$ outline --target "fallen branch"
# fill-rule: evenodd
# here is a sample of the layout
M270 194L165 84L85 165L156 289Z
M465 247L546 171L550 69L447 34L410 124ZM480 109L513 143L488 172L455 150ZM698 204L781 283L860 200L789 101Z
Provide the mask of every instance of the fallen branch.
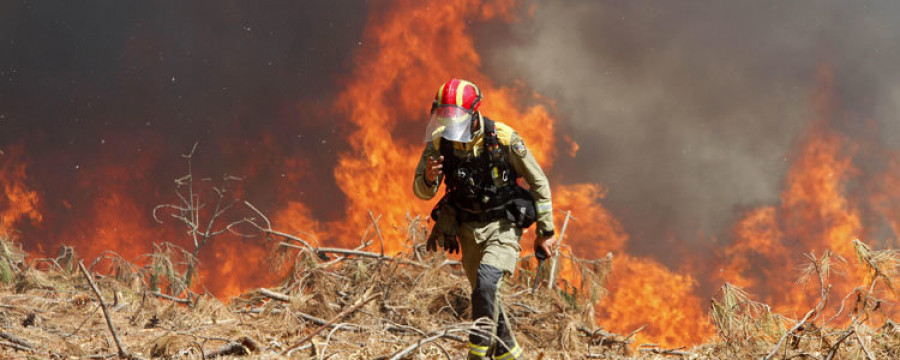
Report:
M657 355L661 355L665 356L667 355L682 356L688 356L692 353L682 350L685 348L667 349L656 347L646 347L644 348L638 349L639 352Z
M116 332L116 330L109 315L107 305L102 295L88 272L81 261L79 261L80 270L88 281L91 288L97 297L100 303L102 311L106 320L108 327L118 349L118 356L127 359L139 359L139 358L129 353L122 344Z
M156 291L152 292L151 293L151 294L159 298L160 298L178 303L186 305L192 305L191 301L187 299L183 299L169 295Z
M425 268L429 266L401 257L393 257L376 253L357 250L354 250L339 248L321 247L314 250L318 253L331 253L344 255L348 255L384 260L396 261L405 264L413 265Z
M840 347L843 342L851 335L856 331L852 329L844 333L836 342L832 347L824 360L829 360L833 359Z
M2 341L0 341L0 346L5 347L11 348L16 350L25 351L35 351L35 349L30 347L23 346L15 343L11 343Z
M35 346L29 343L25 340L21 338L14 335L9 334L2 332L0 332L0 338L6 339L7 340L14 344L15 344L34 350Z
M381 293L377 293L377 294L370 296L364 300L346 309L326 323L322 325L311 333L282 352L282 355L286 355L314 337L324 330L328 328L333 324L339 321L358 310L363 306L381 295Z
M446 329L438 333L428 337L420 339L416 342L401 350L393 354L390 358L390 360L398 360L403 358L410 353L414 351L422 346L448 336L451 329Z
M290 302L291 300L290 296L280 293L264 288L259 288L259 293L270 298L281 301L286 302Z

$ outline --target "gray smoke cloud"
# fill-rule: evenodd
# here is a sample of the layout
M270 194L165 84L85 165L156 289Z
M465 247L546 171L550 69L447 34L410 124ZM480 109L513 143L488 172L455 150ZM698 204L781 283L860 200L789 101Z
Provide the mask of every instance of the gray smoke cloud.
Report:
M900 3L889 1L674 1L538 1L533 16L512 27L510 41L491 43L485 62L489 72L505 81L522 80L533 89L556 100L561 134L570 134L582 147L574 159L561 155L554 169L558 180L569 182L601 182L611 189L605 204L619 217L632 238L631 249L639 253L661 254L659 243L683 244L716 238L723 242L735 217L748 206L777 202L788 168L792 143L818 115L811 100L821 82L818 75L823 67L833 71L838 113L830 121L833 127L848 136L877 141L892 149L900 142L900 84L897 80L900 61Z

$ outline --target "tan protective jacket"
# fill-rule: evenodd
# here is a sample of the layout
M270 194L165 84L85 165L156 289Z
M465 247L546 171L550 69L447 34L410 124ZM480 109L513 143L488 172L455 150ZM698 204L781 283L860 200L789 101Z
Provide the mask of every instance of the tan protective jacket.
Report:
M554 230L550 185L546 176L532 154L527 149L521 137L509 126L500 122L495 122L498 139L502 150L505 154L507 160L519 176L523 177L530 187L530 191L535 200L537 216L537 230L545 232ZM441 129L437 129L432 136L432 141L427 143L416 169L413 190L417 197L426 200L432 199L437 193L443 177L439 176L434 184L428 185L425 179L426 159L430 157L436 159L440 156ZM475 132L473 140L467 143L453 142L455 155L462 157L477 157L484 148L484 121L479 121L479 129Z

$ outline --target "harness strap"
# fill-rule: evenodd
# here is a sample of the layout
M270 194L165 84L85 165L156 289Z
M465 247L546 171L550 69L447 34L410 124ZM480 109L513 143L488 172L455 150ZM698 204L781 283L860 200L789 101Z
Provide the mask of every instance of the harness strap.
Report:
M462 159L456 156L453 142L442 138L439 142L439 150L444 159L446 193L445 198L459 210L457 218L460 223L473 221L482 222L491 221L504 218L512 221L521 227L526 227L533 222L534 205L530 194L515 183L517 175L511 167L500 145L495 121L483 117L483 151L475 158ZM524 207L521 202L527 203Z

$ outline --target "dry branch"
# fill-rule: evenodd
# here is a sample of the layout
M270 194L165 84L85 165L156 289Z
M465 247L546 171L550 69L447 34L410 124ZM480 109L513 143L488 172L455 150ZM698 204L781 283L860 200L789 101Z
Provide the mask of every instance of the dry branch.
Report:
M156 297L171 301L182 304L187 305L192 305L191 301L187 299L182 299L156 291L154 291L150 293Z
M422 346L435 341L442 338L448 338L451 330L447 329L432 335L425 338L420 339L414 343L403 349L393 354L390 358L390 360L397 360L401 359ZM451 338L458 341L460 340L457 338Z
M265 288L261 288L257 291L263 295L273 299L285 302L290 302L291 300L290 296L280 293Z
M28 347L14 343L0 341L0 346L10 348L21 351L35 351L35 349L30 347Z
M323 325L318 328L308 335L283 351L281 355L286 355L299 347L322 331L356 311L366 304L379 297L382 293L378 293L373 295L346 309Z
M116 332L116 330L109 315L108 309L104 299L97 286L83 264L84 263L79 261L79 266L82 273L88 281L90 286L100 303L102 311L111 334L114 340L118 350L118 356L127 359L139 359L139 358L128 352L122 344Z
M661 355L666 356L668 355L673 356L681 356L683 357L692 355L690 352L684 351L684 348L670 349L658 348L660 347L643 347L637 350L640 352L657 355Z
M264 221L266 226L261 225L256 223L255 219L249 218L246 222L265 234L270 235L274 235L282 237L286 239L292 240L302 244L308 249L313 250L314 248L309 242L296 236L272 229L270 220L258 209L249 202L244 200L244 204L259 216Z
M25 340L17 336L9 334L2 332L0 332L0 338L6 339L7 340L14 344L16 344L29 349L34 350L35 348L36 347Z

